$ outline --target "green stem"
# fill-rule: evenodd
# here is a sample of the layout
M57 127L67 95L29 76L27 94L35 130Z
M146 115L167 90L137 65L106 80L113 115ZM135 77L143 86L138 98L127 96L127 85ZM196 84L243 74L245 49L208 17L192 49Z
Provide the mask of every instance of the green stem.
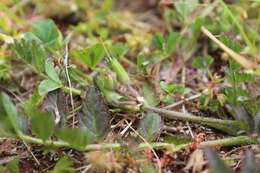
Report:
M228 138L209 141L203 142L199 145L202 147L210 146L211 147L215 147L234 146L243 145L256 144L260 144L260 139L248 136L239 136L235 137L232 137ZM38 138L37 138L22 134L19 135L19 138L29 143L32 143L40 145L57 147L58 148L71 148L70 144L66 142L62 141L56 141L48 140L44 141ZM126 145L118 143L105 143L101 144L92 144L86 145L82 151L91 151L98 150L111 149L116 150L125 148L129 148L128 147L127 143ZM154 148L172 148L173 150L174 151L186 148L190 143L181 145L180 146L168 143L157 142L149 144L145 143L140 143L138 147L137 148L141 150L147 148L151 146Z
M208 141L201 143L201 146L205 147L206 146L216 147L233 146L243 145L256 144L260 144L260 139L256 137L244 136L239 136L235 137L231 137L223 139L216 140L210 141Z
M69 94L70 92L71 91L73 95L81 95L81 90L79 90L75 88L70 88L66 86L63 86L62 88L64 92Z
M175 111L169 111L169 110L152 107L148 105L144 105L143 108L144 110L148 111L152 111L157 113L166 118L170 119L187 121L204 124L213 123L225 125L237 125L238 123L237 121L231 120L225 120L212 118L196 116L192 114L188 113L184 113Z

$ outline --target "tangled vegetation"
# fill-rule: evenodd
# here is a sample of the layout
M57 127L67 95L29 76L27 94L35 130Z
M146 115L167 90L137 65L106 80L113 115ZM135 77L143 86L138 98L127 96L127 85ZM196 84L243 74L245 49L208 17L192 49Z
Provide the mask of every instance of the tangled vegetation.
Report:
M260 171L260 92L259 78L260 74L260 0L247 1L231 0L131 0L70 0L66 1L54 0L1 0L0 5L0 163L0 172L51 172L55 173L76 172L140 172L144 173L161 172L200 172L229 173L233 172L256 173Z

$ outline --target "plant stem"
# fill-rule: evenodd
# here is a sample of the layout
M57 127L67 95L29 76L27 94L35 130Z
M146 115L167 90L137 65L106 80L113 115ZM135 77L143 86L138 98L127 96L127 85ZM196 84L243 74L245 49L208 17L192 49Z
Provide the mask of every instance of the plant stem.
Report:
M77 88L72 88L65 86L62 87L62 88L64 92L69 94L71 91L73 95L81 95L81 90L75 89Z
M260 139L248 136L239 136L235 137L232 137L228 138L209 141L203 142L199 145L202 147L207 147L205 146L214 147L235 146L241 145L256 144L260 144ZM40 145L57 147L58 148L71 148L70 144L66 142L62 141L56 141L48 140L44 141L38 138L37 138L22 134L19 135L19 138L29 143L32 143ZM128 144L112 143L105 143L101 144L90 144L86 145L82 151L90 151L99 150L110 149L117 150L121 149L128 148ZM168 143L157 142L149 144L154 148L171 148L176 151L187 147L190 143L180 145L180 146ZM140 143L137 148L141 150L150 147L145 143Z
M212 118L196 116L192 114L188 113L184 113L175 111L169 111L169 110L152 107L148 105L145 104L143 107L144 110L151 111L158 113L162 116L169 119L176 119L185 121L189 121L192 122L205 124L210 123L216 123L224 125L233 125L231 124L237 125L238 123L237 121L231 120L225 120Z
M202 148L203 147L207 146L216 147L233 146L241 145L256 144L260 144L260 139L256 137L244 136L238 136L236 137L231 137L217 140L209 141L208 141L201 143Z

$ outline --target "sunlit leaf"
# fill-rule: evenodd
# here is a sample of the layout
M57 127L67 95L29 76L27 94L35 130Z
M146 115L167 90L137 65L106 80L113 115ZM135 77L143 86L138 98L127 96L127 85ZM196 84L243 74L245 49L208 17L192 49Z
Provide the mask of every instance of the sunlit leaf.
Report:
M161 118L157 113L149 112L147 113L146 113L144 118L141 120L140 121L138 127L138 132L145 138L149 141L151 141L155 139L160 134L163 124L163 122Z
M61 35L57 27L53 21L51 20L42 20L40 21L34 22L32 26L32 33L36 35L44 44L52 48L56 47L60 45Z
M43 96L44 95L51 91L55 90L61 87L61 84L49 79L45 79L47 80L43 80L40 84L38 88L39 95Z
M55 81L57 83L61 84L61 82L57 73L52 64L48 59L45 63L45 72L51 80Z
M48 56L47 53L43 47L38 43L34 40L29 40L27 41L23 39L19 42L16 41L13 46L13 50L17 58L21 59L24 62L31 65L37 73L38 72L43 72L44 70L44 64L45 60L47 57Z
M100 63L103 58L104 58L105 52L103 48L102 44L99 43L87 48L79 50L73 52L73 57L77 59L81 62L85 64L86 65L91 68L95 68L96 65Z

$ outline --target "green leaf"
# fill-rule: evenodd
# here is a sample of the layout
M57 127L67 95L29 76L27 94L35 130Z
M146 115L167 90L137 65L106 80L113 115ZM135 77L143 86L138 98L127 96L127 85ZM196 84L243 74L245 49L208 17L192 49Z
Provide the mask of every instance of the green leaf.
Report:
M81 130L83 129L75 128L65 128L63 129L59 129L56 133L57 137L58 137L62 140L69 143L70 144L72 148L79 149L84 149L84 147L92 141L91 137L88 133L88 132Z
M156 33L155 36L154 36L152 41L156 48L161 49L159 50L163 50L165 46L165 41L163 36L162 33Z
M35 114L31 117L32 133L43 140L47 140L53 134L55 125L54 120L54 119L50 114L41 112L35 112Z
M72 161L67 157L65 156L61 158L56 164L54 168L51 172L52 173L72 173L76 172L74 168L73 169L73 165Z
M40 96L38 90L36 89L33 93L28 100L26 100L22 107L23 107L24 110L27 116L28 114L29 116L33 115L34 112L38 109L44 98L43 96Z
M220 159L216 153L216 152L209 148L206 148L205 151L205 153L209 161L209 164L211 169L213 173L232 173L232 170L226 166L224 162Z
M19 160L17 159L15 159L13 160L6 165L6 169L9 170L6 172L13 173L20 173L18 163L19 165Z
M61 84L49 79L45 79L47 80L43 80L40 84L38 88L39 95L42 96L46 94L51 91L55 90L62 87L62 85Z
M21 131L21 127L20 120L19 120L17 111L15 106L11 101L8 95L2 92L0 96L0 108L1 118L6 123L8 124L3 124L4 128L5 127L11 131L12 131L12 129L17 133Z
M45 72L49 78L59 84L61 84L61 82L57 73L52 64L48 59L45 63Z
M24 62L32 66L35 71L38 72L43 72L44 70L44 64L45 60L48 55L43 46L38 43L34 40L27 40L23 39L19 42L16 41L13 46L13 51L16 57L20 59Z
M198 0L184 0L180 1L176 1L175 4L174 2L175 6L179 19L184 23L185 23L187 18L196 8L199 3Z
M87 48L80 50L78 50L73 52L73 57L77 59L81 62L85 64L86 65L91 68L95 68L96 65L100 63L103 58L104 58L105 52L103 48L102 44L99 43Z
M210 56L206 56L204 57L198 57L194 59L192 64L193 66L194 67L201 70L205 70L213 63L214 59Z
M53 21L51 20L42 20L40 21L34 22L32 26L32 33L38 37L44 44L52 48L56 48L61 45L61 35L57 27Z
M247 151L245 157L241 173L257 173L257 164L256 162L253 154L252 151Z
M111 50L112 57L117 57L115 58L119 59L124 56L127 52L129 48L128 47L126 44L118 43L114 44L108 49Z
M85 99L83 101L82 105L82 109L83 115L80 117L81 121L81 125L93 138L94 139L98 139L103 138L109 129L110 127L110 123L109 122L111 118L110 111L109 113L108 108L104 101L104 100L100 92L95 86L90 86L92 87L89 87L86 93Z
M156 94L153 87L147 83L146 82L143 86L143 95L145 99L148 103L148 104L152 106L156 106L159 102L158 102Z
M144 173L156 173L159 171L155 169L157 168L155 168L151 165L153 164L146 163L148 164L142 164L141 167L141 172Z
M167 44L166 43L166 48L165 48L167 53L170 54L171 54L176 50L176 46L179 40L180 36L179 34L175 32L171 32L167 38L166 42Z
M157 113L149 112L147 113L146 113L144 118L141 120L140 121L138 127L138 131L143 137L149 141L151 141L155 139L159 135L163 125L163 122L161 118Z

